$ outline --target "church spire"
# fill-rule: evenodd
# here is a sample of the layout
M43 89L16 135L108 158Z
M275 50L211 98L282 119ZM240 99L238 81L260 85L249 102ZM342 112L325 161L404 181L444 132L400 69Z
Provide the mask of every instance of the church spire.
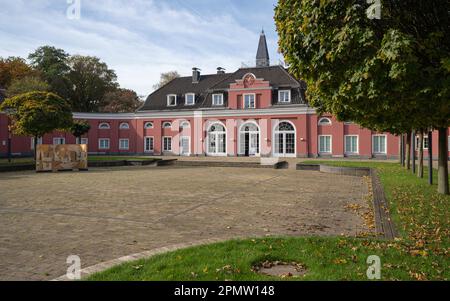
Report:
M270 66L270 60L267 45L265 34L263 28L260 35L260 36L257 53L256 56L256 66L259 67L265 67Z

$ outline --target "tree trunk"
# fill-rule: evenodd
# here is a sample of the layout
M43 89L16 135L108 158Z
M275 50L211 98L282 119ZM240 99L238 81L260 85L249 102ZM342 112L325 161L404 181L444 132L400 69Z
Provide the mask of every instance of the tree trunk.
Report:
M405 154L406 155L405 157L406 169L410 169L411 145L411 134L409 133L407 133L406 136Z
M447 128L439 128L438 131L438 192L442 194L449 194L448 171L448 156L447 133Z
M424 165L423 164L423 154L424 156L423 149L423 139L424 135L422 130L420 130L418 136L419 136L418 147L418 171L417 175L419 178L423 178Z
M402 166L402 160L403 162L402 155L402 137L404 136L400 135L398 137L399 145L398 143L399 148L398 157L399 155L398 160L399 158L399 162Z
M414 130L411 135L411 150L412 164L411 162L412 168L412 172L415 173L416 173L416 131Z
M428 175L428 181L429 185L432 185L433 183L433 141L432 132L431 129L428 133Z
M36 157L37 153L38 138L36 135L34 138L34 160L36 163L37 159Z

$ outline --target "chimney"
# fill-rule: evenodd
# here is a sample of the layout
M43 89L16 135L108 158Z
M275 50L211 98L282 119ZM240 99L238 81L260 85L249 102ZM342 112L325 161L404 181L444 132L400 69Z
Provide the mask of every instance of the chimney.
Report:
M202 71L198 68L194 67L192 69L193 73L192 71L192 83L198 83L200 79L200 71Z
M217 69L217 74L225 74L225 68L219 67Z

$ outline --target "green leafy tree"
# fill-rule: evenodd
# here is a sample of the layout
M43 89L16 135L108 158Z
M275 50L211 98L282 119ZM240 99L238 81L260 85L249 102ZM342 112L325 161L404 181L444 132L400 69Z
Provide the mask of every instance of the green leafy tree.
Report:
M168 71L170 72L161 73L160 77L160 81L152 87L156 90L165 85L174 79L180 77L180 74L176 71Z
M12 82L9 86L6 92L6 93L8 97L12 97L17 95L34 91L49 91L50 87L47 83L36 76L28 76L23 78L14 80Z
M100 108L105 105L105 95L109 92L115 90L118 86L116 81L117 77L114 70L109 69L106 63L101 62L99 58L95 57L75 55L68 59L70 70L67 75L67 78L70 84L69 96L68 98L74 111L81 112L99 112Z
M70 131L72 134L72 135L76 137L77 143L76 141L77 144L81 143L81 138L84 134L88 133L91 127L88 122L84 121L74 121L70 127Z
M369 19L367 15L368 4L364 1L343 0L337 1L302 0L280 0L275 11L275 20L280 39L279 46L292 72L307 81L308 87L308 96L310 103L320 113L328 112L333 114L340 120L350 120L373 130L390 132L394 134L408 133L415 129L438 128L440 137L445 135L449 124L450 108L448 104L450 83L449 72L450 68L449 41L446 37L448 26L447 7L443 1L432 0L424 2L406 0L402 1L388 0L382 1L382 16L380 20ZM448 183L447 160L440 157L439 168L439 192L448 194ZM439 154L443 154L447 147L440 140Z
M44 79L50 86L51 91L59 95L64 98L68 98L68 90L70 86L66 76L70 69L68 63L69 54L62 49L58 49L52 46L46 46L41 46L28 56L32 66L37 70L40 71Z
M0 57L0 88L7 89L12 82L30 76L38 76L40 72L38 72L28 65L24 59L19 57L9 57L5 59Z
M32 92L21 94L5 100L0 106L0 111L4 111L12 118L12 129L15 134L35 137L35 152L38 138L44 136L44 134L51 132L57 129L66 129L70 127L72 123L72 113L69 103L54 93L46 92Z
M138 96L135 91L127 89L120 88L106 93L104 99L104 105L100 109L101 112L117 113L132 112L134 111L142 105L142 102Z

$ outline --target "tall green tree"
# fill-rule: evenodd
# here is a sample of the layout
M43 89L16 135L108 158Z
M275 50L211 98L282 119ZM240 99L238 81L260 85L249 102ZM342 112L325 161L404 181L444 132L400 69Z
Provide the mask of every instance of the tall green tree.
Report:
M117 77L114 70L109 69L106 63L100 61L100 59L96 57L75 55L70 57L68 60L70 70L67 75L67 78L70 83L69 100L74 111L83 112L98 112L105 103L105 95L109 92L115 90L118 86L116 81Z
M15 134L35 137L35 152L38 138L57 129L68 129L72 123L72 113L69 103L54 93L46 92L31 92L29 93L21 94L5 100L0 106L0 111L6 111L12 120L12 129Z
M12 97L21 94L36 91L49 91L50 87L45 81L36 76L28 76L23 78L17 79L12 81L7 90L6 93L8 97Z
M379 131L387 131L395 134L407 133L412 130L433 127L444 133L449 125L450 108L448 104L449 94L449 39L445 38L448 25L448 8L444 1L432 0L424 2L407 0L403 1L393 0L382 1L381 20L368 18L367 11L370 5L363 1L344 0L336 1L304 0L280 0L275 11L275 21L280 38L279 43L280 49L294 74L306 80L308 87L308 96L310 103L321 113L328 112L333 114L340 120L351 120L365 127ZM439 192L448 194L448 172L439 172ZM440 146L440 153L444 151L445 144ZM439 166L448 164L440 160Z
M33 52L28 57L34 69L40 71L44 79L50 86L51 91L59 95L64 98L68 98L68 90L70 86L67 80L66 76L70 69L68 63L69 54L62 49L55 48L55 47L46 45L40 47Z

